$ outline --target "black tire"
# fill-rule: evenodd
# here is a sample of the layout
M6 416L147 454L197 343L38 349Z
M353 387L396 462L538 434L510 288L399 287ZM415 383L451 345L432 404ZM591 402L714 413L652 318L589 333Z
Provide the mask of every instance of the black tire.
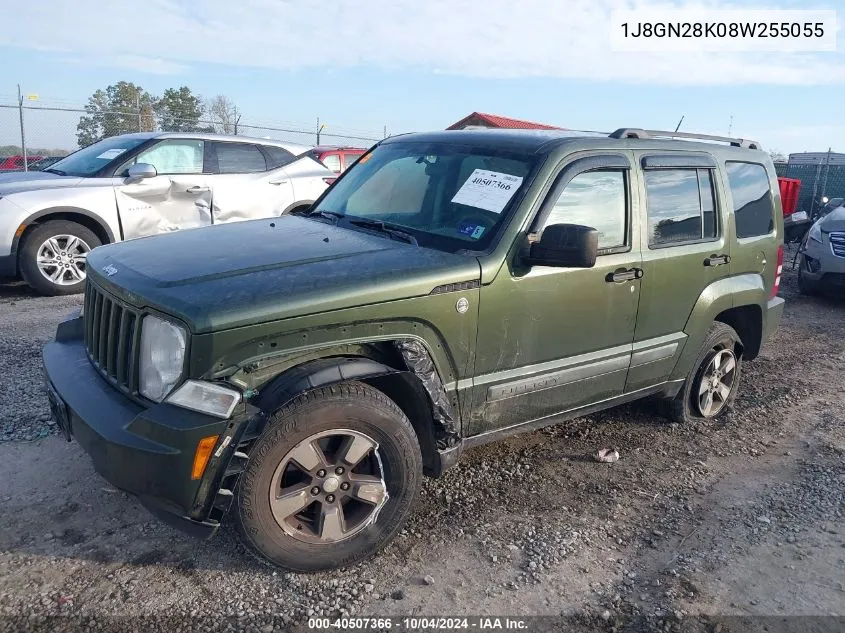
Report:
M686 379L682 388L675 398L663 401L665 415L672 421L689 424L716 419L721 416L731 408L736 397L741 376L742 357L737 351L741 343L740 338L732 327L721 322L714 322L710 328L691 370ZM708 378L707 371L716 354L722 350L731 350L735 363L729 394L720 409L712 415L703 416L697 400L702 381Z
M41 224L37 225L25 234L19 253L19 266L22 277L27 284L43 295L52 296L77 294L83 291L85 282L84 273L80 280L74 283L54 283L41 272L38 263L38 250L51 238L65 235L75 237L87 246L89 251L102 244L100 240L90 229L75 222L64 220L51 220ZM70 278L70 273L65 273L63 277Z
M422 479L422 458L415 430L400 408L382 392L360 382L350 382L314 390L297 398L274 413L265 432L250 450L248 467L238 482L235 506L235 522L242 541L260 558L273 565L297 572L308 572L345 567L373 554L390 542L401 528L415 504ZM376 441L388 497L374 521L347 539L335 542L309 543L303 542L286 533L275 520L270 507L269 494L275 483L275 471L293 448L314 434L336 429L346 429L366 434Z
M817 282L807 279L805 276L806 263L805 256L802 255L799 260L798 277L798 285L800 293L806 296L818 296L820 293L820 289Z

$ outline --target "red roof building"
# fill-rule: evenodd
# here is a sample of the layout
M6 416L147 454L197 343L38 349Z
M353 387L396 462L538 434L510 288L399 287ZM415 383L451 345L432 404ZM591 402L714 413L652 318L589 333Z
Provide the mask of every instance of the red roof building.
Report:
M477 128L495 128L518 129L560 130L566 129L555 126L495 115L477 112L474 112L448 127L447 130L455 130Z

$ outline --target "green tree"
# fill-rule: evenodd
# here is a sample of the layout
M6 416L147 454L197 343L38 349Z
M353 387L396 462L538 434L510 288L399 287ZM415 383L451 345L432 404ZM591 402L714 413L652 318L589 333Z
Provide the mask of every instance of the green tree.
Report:
M182 86L178 89L170 88L165 90L161 98L156 101L154 108L161 130L172 132L190 132L201 131L199 123L204 111L204 106L201 98L193 94L188 86Z
M82 116L77 126L77 140L80 147L84 147L105 138L120 134L144 131L153 131L155 127L155 117L154 106L157 99L132 82L120 81L104 90L97 90L89 99L88 103L85 107L86 115Z

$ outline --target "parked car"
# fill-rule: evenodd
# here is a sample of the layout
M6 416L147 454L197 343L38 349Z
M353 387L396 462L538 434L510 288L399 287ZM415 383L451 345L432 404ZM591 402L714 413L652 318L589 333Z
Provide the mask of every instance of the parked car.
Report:
M703 143L655 138L674 134L622 129L607 137L515 130L453 131L397 136L383 140L325 191L308 212L103 246L91 252L83 312L64 321L43 354L53 415L69 440L74 437L109 483L136 496L159 517L192 533L211 536L230 509L243 541L263 559L287 569L309 571L353 564L377 551L395 536L416 504L423 474L436 477L455 464L464 449L648 396L659 398L669 418L689 425L715 419L728 410L738 391L743 363L753 360L779 323L785 303L778 295L783 255L783 216L772 159L753 142L705 137ZM557 482L549 481L536 494L554 495Z
M822 208L819 213L819 217L812 225L804 237L799 250L800 255L798 280L800 292L807 295L816 295L826 291L845 292L845 205L845 199L836 198ZM836 206L830 207L833 202Z
M64 156L48 156L35 161L29 165L29 170L40 171L45 169L51 166L66 157Z
M0 171L11 171L24 170L24 157L21 155L14 155L0 158ZM27 157L26 164L31 168L32 164L44 158L43 156L37 155Z
M361 148L344 147L318 146L312 149L312 156L325 165L334 172L338 174L343 172L347 169L367 151Z
M309 207L336 175L311 157L308 147L266 140L208 134L142 133L110 137L76 152L41 171L0 174L0 276L20 276L39 292L49 295L78 293L82 290L87 269L86 258L91 249L102 244L213 224L278 215Z

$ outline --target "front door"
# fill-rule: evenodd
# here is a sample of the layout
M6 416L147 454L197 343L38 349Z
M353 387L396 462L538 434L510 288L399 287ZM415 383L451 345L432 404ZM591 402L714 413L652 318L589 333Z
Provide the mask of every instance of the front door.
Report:
M121 182L115 186L116 200L123 232L124 239L129 239L184 229L211 225L211 213L212 191L208 175L204 174L204 141L191 139L166 139L139 154L117 171L117 176L125 179L129 166L139 163L149 164L156 168L157 176L134 183Z
M719 209L715 193L718 180L715 160L708 155L693 155L686 153L662 154L637 152L636 156L643 166L640 194L643 198L647 230L642 234L643 280L631 367L625 391L635 391L666 380L675 366L686 342L685 327L698 299L709 285L729 275L730 250L724 224L727 210Z
M583 157L563 167L530 229L540 236L545 225L561 223L588 225L599 230L599 254L593 269L570 269L535 266L524 271L517 265L505 266L490 285L481 288L476 368L473 388L473 409L467 434L473 435L537 420L620 395L624 390L635 327L639 294L640 253L637 240L636 199L631 194L630 158L627 153Z

